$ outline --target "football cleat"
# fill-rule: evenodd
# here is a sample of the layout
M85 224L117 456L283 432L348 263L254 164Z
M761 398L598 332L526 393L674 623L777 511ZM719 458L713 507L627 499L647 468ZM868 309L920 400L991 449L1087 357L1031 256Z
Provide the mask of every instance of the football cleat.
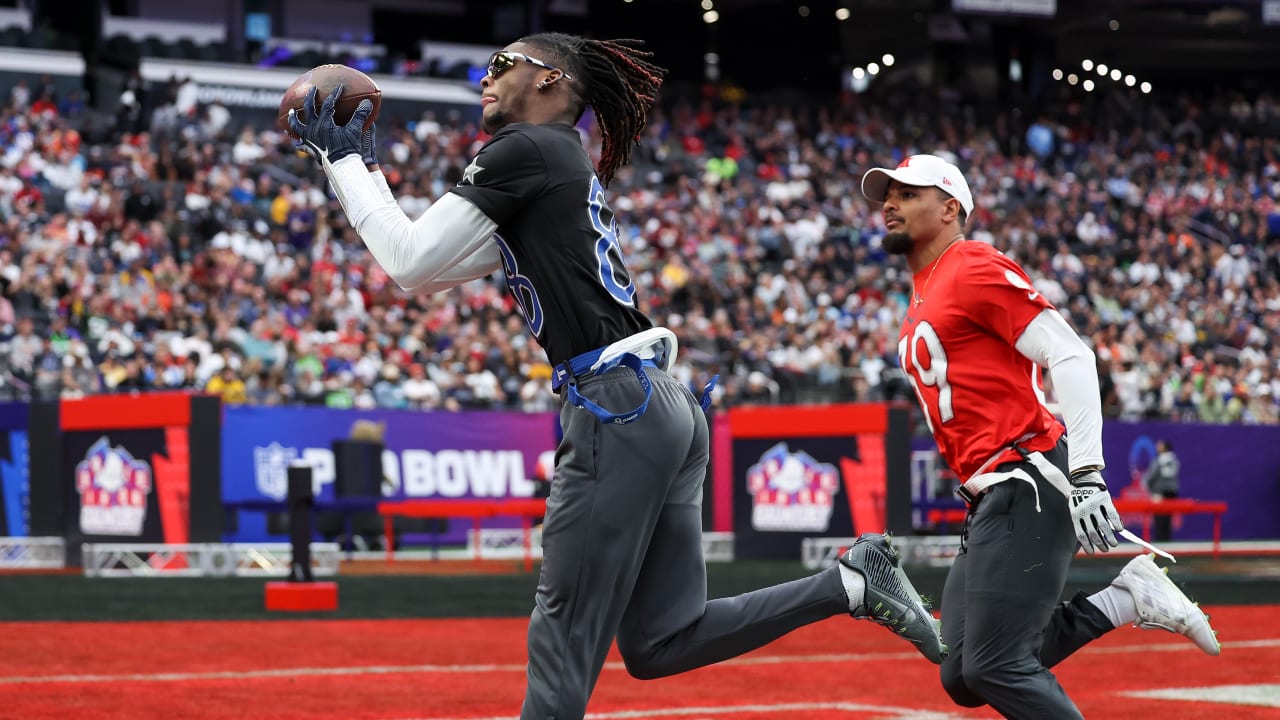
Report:
M862 604L851 609L851 615L858 619L867 619L884 626L915 645L919 652L935 664L940 664L947 651L940 638L940 623L931 614L902 568L900 560L887 535L877 534L864 534L838 559L842 565L861 574L866 584Z
M1134 557L1110 584L1128 591L1133 597L1139 617L1133 626L1145 629L1161 629L1187 636L1195 645L1208 655L1216 656L1220 654L1221 648L1217 635L1210 625L1208 616L1194 603L1189 599L1167 575L1167 568L1161 568L1154 563L1154 553Z

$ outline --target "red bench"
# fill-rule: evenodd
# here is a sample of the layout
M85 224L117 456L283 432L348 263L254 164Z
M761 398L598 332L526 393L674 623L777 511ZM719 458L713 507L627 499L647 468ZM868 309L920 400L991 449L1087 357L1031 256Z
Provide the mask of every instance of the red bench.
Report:
M1221 518L1228 508L1228 503L1217 501L1202 501L1191 499L1178 498L1157 501L1153 500L1115 499L1114 503L1118 512L1122 514L1140 514L1144 516L1141 536L1150 542L1151 517L1157 515L1212 514L1214 523L1213 536L1213 555L1215 559L1219 557L1221 540ZM963 508L932 508L927 513L927 521L934 525L962 524L967 511Z
M533 518L546 515L546 500L541 498L520 499L406 500L378 502L377 512L384 517L384 539L387 561L391 562L394 558L393 545L393 520L395 516L421 518L471 518L475 535L474 558L480 559L480 538L481 520L498 516L516 516L521 517L524 535L524 566L526 571L532 568L531 530Z
M1142 536L1144 540L1150 540L1151 517L1157 515L1212 514L1214 526L1213 533L1213 558L1218 559L1220 551L1222 515L1228 510L1228 503L1219 501L1204 501L1182 498L1160 500L1115 499L1114 503L1120 514L1144 514Z

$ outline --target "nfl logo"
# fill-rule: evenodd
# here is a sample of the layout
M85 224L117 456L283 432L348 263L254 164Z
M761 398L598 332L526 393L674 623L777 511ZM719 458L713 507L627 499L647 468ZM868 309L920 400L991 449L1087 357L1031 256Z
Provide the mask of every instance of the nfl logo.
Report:
M256 486L260 493L277 500L286 499L288 487L287 471L290 464L299 457L296 448L283 446L274 441L268 447L254 447L254 462Z

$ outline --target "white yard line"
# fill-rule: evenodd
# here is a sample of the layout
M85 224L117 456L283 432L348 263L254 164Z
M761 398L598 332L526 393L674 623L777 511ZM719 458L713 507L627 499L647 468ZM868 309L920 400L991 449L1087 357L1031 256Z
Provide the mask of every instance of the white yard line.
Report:
M792 711L834 711L857 713L861 716L870 715L877 718L900 718L904 720L961 720L969 716L912 708L845 702L826 703L795 703L763 704L705 707L674 707L594 713L588 713L585 720L624 720L689 716L712 717L742 713L774 713ZM497 716L488 718L416 718L411 720L518 720L513 716Z
M307 667L191 672L0 676L0 685L64 683L181 682L213 680L235 680L263 678L322 676L346 676L400 674L525 673L526 665L512 664L446 664ZM747 666L826 663L878 662L917 659L918 653L909 652L795 655L763 655L740 657L719 664ZM1199 651L1193 644L1186 642L1130 645L1085 649L1084 653L1103 653L1108 654ZM1223 642L1223 649L1280 648L1280 638ZM605 664L605 670L616 671L626 670L622 662Z

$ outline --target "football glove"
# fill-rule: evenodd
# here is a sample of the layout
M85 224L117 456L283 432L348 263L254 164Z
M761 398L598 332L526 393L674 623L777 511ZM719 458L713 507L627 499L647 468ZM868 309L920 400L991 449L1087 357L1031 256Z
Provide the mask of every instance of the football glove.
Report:
M363 126L373 109L372 102L366 99L359 104L347 125L337 126L334 120L335 105L343 89L339 84L325 99L313 118L312 113L318 90L312 86L300 110L291 109L289 113L289 126L293 133L300 138L299 147L305 149L323 163L332 163L346 156L362 154L364 138Z
M1070 511L1072 522L1079 543L1086 553L1092 554L1098 551L1106 552L1119 544L1116 533L1123 529L1123 524L1111 498L1104 480L1097 470L1091 470L1071 477Z
M376 123L371 123L369 127L363 134L361 144L361 158L364 164L368 167L379 165L377 154Z

